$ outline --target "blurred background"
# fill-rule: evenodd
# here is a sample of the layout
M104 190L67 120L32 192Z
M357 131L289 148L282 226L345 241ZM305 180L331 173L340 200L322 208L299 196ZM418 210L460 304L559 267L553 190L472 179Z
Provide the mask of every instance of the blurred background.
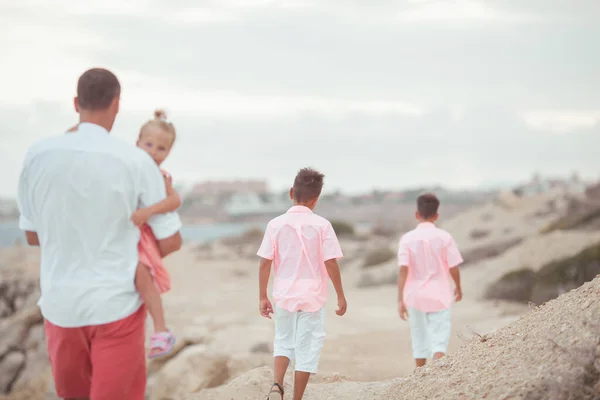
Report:
M326 174L324 193L316 211L333 222L347 257L342 264L351 311L343 322L333 321L323 357L324 372L342 374L354 380L376 380L402 376L412 371L407 325L400 325L395 313L396 245L401 234L414 226L414 201L419 194L429 190L441 197L441 226L454 235L465 258L465 299L455 314L453 350L461 345L458 335L491 332L517 319L528 310L528 302L541 303L592 279L600 270L600 50L600 3L593 0L560 1L438 0L119 0L0 1L0 278L0 316L8 319L36 309L38 252L21 246L14 195L25 150L37 140L61 133L78 121L72 105L78 76L89 67L101 66L114 71L122 83L122 107L112 134L134 144L140 129L158 107L166 109L177 130L177 143L165 164L185 201L180 210L186 247L170 259L175 290L164 297L169 321L188 346L206 346L219 355L193 354L223 373L210 385L224 387L236 377L270 363L270 327L254 313L256 251L266 222L291 206L287 192L298 169L310 165ZM46 387L48 374L41 326L38 319L11 343L20 355L0 354L0 393ZM158 363L150 373L164 390L169 376ZM352 363L342 356L350 350L365 363ZM230 310L226 316L215 312L215 303ZM246 339L235 339L242 328ZM171 362L188 362L176 356Z

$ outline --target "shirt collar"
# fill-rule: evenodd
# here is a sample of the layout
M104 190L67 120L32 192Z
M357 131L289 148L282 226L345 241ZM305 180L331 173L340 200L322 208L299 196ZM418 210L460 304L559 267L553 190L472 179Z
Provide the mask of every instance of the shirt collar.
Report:
M417 228L433 228L436 226L433 223L429 222L422 222L418 224Z
M80 123L78 126L77 131L83 133L88 133L99 134L97 133L109 134L109 132L103 127L99 125L91 123L85 122L84 123Z
M313 212L308 207L300 205L294 205L296 206L292 206L288 211L288 213L308 213L312 214Z

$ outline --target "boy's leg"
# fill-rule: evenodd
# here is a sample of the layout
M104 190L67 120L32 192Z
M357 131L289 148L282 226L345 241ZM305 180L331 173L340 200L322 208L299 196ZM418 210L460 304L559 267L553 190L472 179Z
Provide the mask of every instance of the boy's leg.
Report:
M451 333L451 312L449 308L438 312L428 314L429 336L430 334L431 340L432 352L434 353L433 358L436 360L442 357L446 354Z
M427 359L431 354L428 332L427 314L418 310L411 308L408 309L411 337L411 341L413 353L413 356L415 360L416 367L421 367L425 365Z
M274 382L284 388L284 379L290 362L294 357L294 348L297 314L275 307L274 318L275 328L274 351ZM276 387L272 390L279 391Z
M323 308L316 312L299 312L296 333L296 358L294 390L294 400L300 400L302 399L311 374L315 374L317 372L322 348L324 343L325 335L325 328L326 310Z
M160 293L154 284L149 268L143 264L139 263L136 272L135 284L136 288L144 302L153 321L154 332L168 332L165 321L164 312Z

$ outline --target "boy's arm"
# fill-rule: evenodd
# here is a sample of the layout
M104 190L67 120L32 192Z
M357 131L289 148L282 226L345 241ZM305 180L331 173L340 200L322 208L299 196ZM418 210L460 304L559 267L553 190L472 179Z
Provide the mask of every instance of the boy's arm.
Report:
M460 279L460 274L459 269L457 266L450 268L450 274L452 277L454 281L455 285L455 301L457 302L461 301L462 297L462 291Z
M273 312L273 308L267 294L267 289L271 270L272 260L261 258L259 269L259 311L262 316L266 318L271 319L271 315Z
M337 296L338 309L336 310L336 314L340 316L344 315L348 306L346 301L341 278L341 274L337 260L336 258L325 261L325 265L329 276L335 289Z
M462 298L462 289L460 279L460 274L458 266L463 263L463 259L453 238L451 236L446 246L446 261L449 268L450 275L454 281L455 285L455 299L458 303Z
M406 306L404 302L404 290L408 274L409 267L410 261L410 253L407 241L408 241L407 237L405 234L400 240L398 249L397 260L397 265L400 267L398 275L398 311L400 316L403 320L407 320L408 316L408 312Z
M406 320L408 316L407 308L404 302L403 295L408 273L408 266L403 264L400 268L398 276L398 309L400 316L403 320Z
M257 254L261 259L259 267L259 312L263 317L271 319L271 315L274 311L272 305L268 298L267 290L269 281L272 263L275 253L275 244L272 239L270 231L272 225L269 223L266 228L264 236Z

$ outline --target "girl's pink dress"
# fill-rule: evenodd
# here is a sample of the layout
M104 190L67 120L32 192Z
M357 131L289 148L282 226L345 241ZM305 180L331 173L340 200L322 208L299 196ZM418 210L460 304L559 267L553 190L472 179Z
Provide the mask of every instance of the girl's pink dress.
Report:
M140 240L138 244L138 248L139 262L145 265L149 270L152 276L153 280L155 286L161 294L165 293L171 289L171 281L168 272L164 266L163 262L157 242L153 232L149 225L145 224L140 228L141 232ZM163 175L167 178L170 177L166 171L162 171Z

